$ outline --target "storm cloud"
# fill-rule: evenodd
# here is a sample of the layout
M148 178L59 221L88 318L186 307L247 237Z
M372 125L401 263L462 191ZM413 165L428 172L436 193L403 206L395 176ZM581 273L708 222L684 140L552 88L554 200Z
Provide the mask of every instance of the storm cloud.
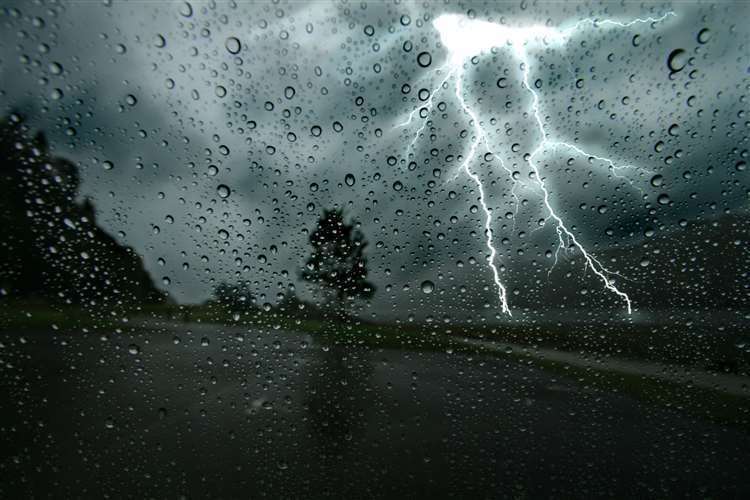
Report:
M747 204L747 59L750 30L736 11L748 6L711 3L471 3L468 9L455 2L394 3L300 2L109 2L18 3L2 9L0 107L25 112L35 127L47 131L56 154L73 159L82 171L82 196L93 200L104 227L140 253L155 280L180 302L197 302L208 298L216 282L249 280L261 302L273 302L288 289L310 298L298 275L308 251L307 236L323 209L342 206L348 218L358 221L370 244L366 252L378 293L366 314L396 318L461 316L472 310L493 319L500 311L486 259L484 219L474 184L457 169L473 130L448 84L434 96L436 107L407 127L397 127L437 86L447 54L431 22L441 13L455 13L508 26L564 26L584 18L625 20L674 12L668 21L623 29L595 26L578 32L564 48L550 46L532 50L530 75L539 93L546 125L557 137L624 165L637 165L624 181L596 160L562 151L549 151L540 162L555 205L581 240L597 255L636 247L647 237L679 231L684 222L745 213ZM617 310L622 308L581 265L574 252L564 252L551 274L559 240L543 209L539 190L528 181L513 194L507 173L483 150L471 163L487 190L502 280L509 285L511 305L527 307L546 296L543 289L585 291L594 305ZM466 62L464 88L484 127L492 132L492 147L522 182L530 179L525 159L539 141L518 62L511 51L498 47ZM637 254L632 262L615 262L612 268L630 279L635 302L648 272ZM427 123L411 149L408 145L423 122ZM425 280L436 284L431 294L421 290Z

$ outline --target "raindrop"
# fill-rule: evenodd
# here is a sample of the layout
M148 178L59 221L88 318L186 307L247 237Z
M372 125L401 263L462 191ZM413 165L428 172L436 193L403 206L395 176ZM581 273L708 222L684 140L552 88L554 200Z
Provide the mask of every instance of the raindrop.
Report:
M417 58L417 62L419 66L425 68L430 66L432 61L432 58L430 53L425 51L418 54Z
M428 294L432 293L434 290L435 286L433 282L429 280L426 280L421 283L421 289L423 293Z
M674 73L680 72L685 66L687 62L686 63L687 54L684 49L674 49L669 55L667 59L667 64L671 72Z
M350 187L354 185L356 181L355 177L353 174L349 173L345 175L345 181L346 185Z
M220 197L225 199L229 197L231 193L231 192L230 188L226 185L224 184L220 184L217 188L217 193Z
M192 5L188 2L183 2L179 10L179 13L183 16L188 18L192 16L193 14L193 10Z
M225 47L229 53L234 55L239 53L241 49L241 43L238 38L232 36L227 38L225 42Z
M710 40L711 36L710 30L707 28L703 28L698 32L697 36L697 40L700 44L704 44L708 42Z

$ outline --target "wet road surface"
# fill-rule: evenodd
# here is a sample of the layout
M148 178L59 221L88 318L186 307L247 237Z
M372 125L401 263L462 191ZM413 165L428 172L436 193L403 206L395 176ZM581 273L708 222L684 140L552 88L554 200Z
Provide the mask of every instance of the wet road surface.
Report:
M586 383L541 370L525 361L443 352L416 352L324 345L308 334L285 331L250 331L246 329L192 324L150 333L0 333L2 392L0 403L0 497L223 498L415 498L646 497L746 497L750 491L750 431L700 420L675 408L651 405L624 395L589 388Z

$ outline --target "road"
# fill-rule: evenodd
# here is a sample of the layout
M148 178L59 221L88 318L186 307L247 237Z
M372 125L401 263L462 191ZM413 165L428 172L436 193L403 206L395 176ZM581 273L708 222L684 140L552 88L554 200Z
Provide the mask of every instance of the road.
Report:
M346 498L423 497L435 498L636 497L747 497L750 492L750 429L724 426L690 416L677 408L655 406L623 395L597 390L516 359L442 352L414 352L325 345L306 334L287 331L259 331L211 325L187 324L134 333L0 333L0 373L2 377L0 414L0 498L44 497L177 498Z

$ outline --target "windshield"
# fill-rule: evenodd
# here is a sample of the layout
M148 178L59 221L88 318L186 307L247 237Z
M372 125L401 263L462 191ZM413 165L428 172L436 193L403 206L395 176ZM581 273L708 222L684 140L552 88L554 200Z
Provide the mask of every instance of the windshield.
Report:
M750 492L750 346L748 286L748 179L750 6L740 2L474 2L10 1L0 7L0 451L0 497L286 498L435 497L747 497Z

